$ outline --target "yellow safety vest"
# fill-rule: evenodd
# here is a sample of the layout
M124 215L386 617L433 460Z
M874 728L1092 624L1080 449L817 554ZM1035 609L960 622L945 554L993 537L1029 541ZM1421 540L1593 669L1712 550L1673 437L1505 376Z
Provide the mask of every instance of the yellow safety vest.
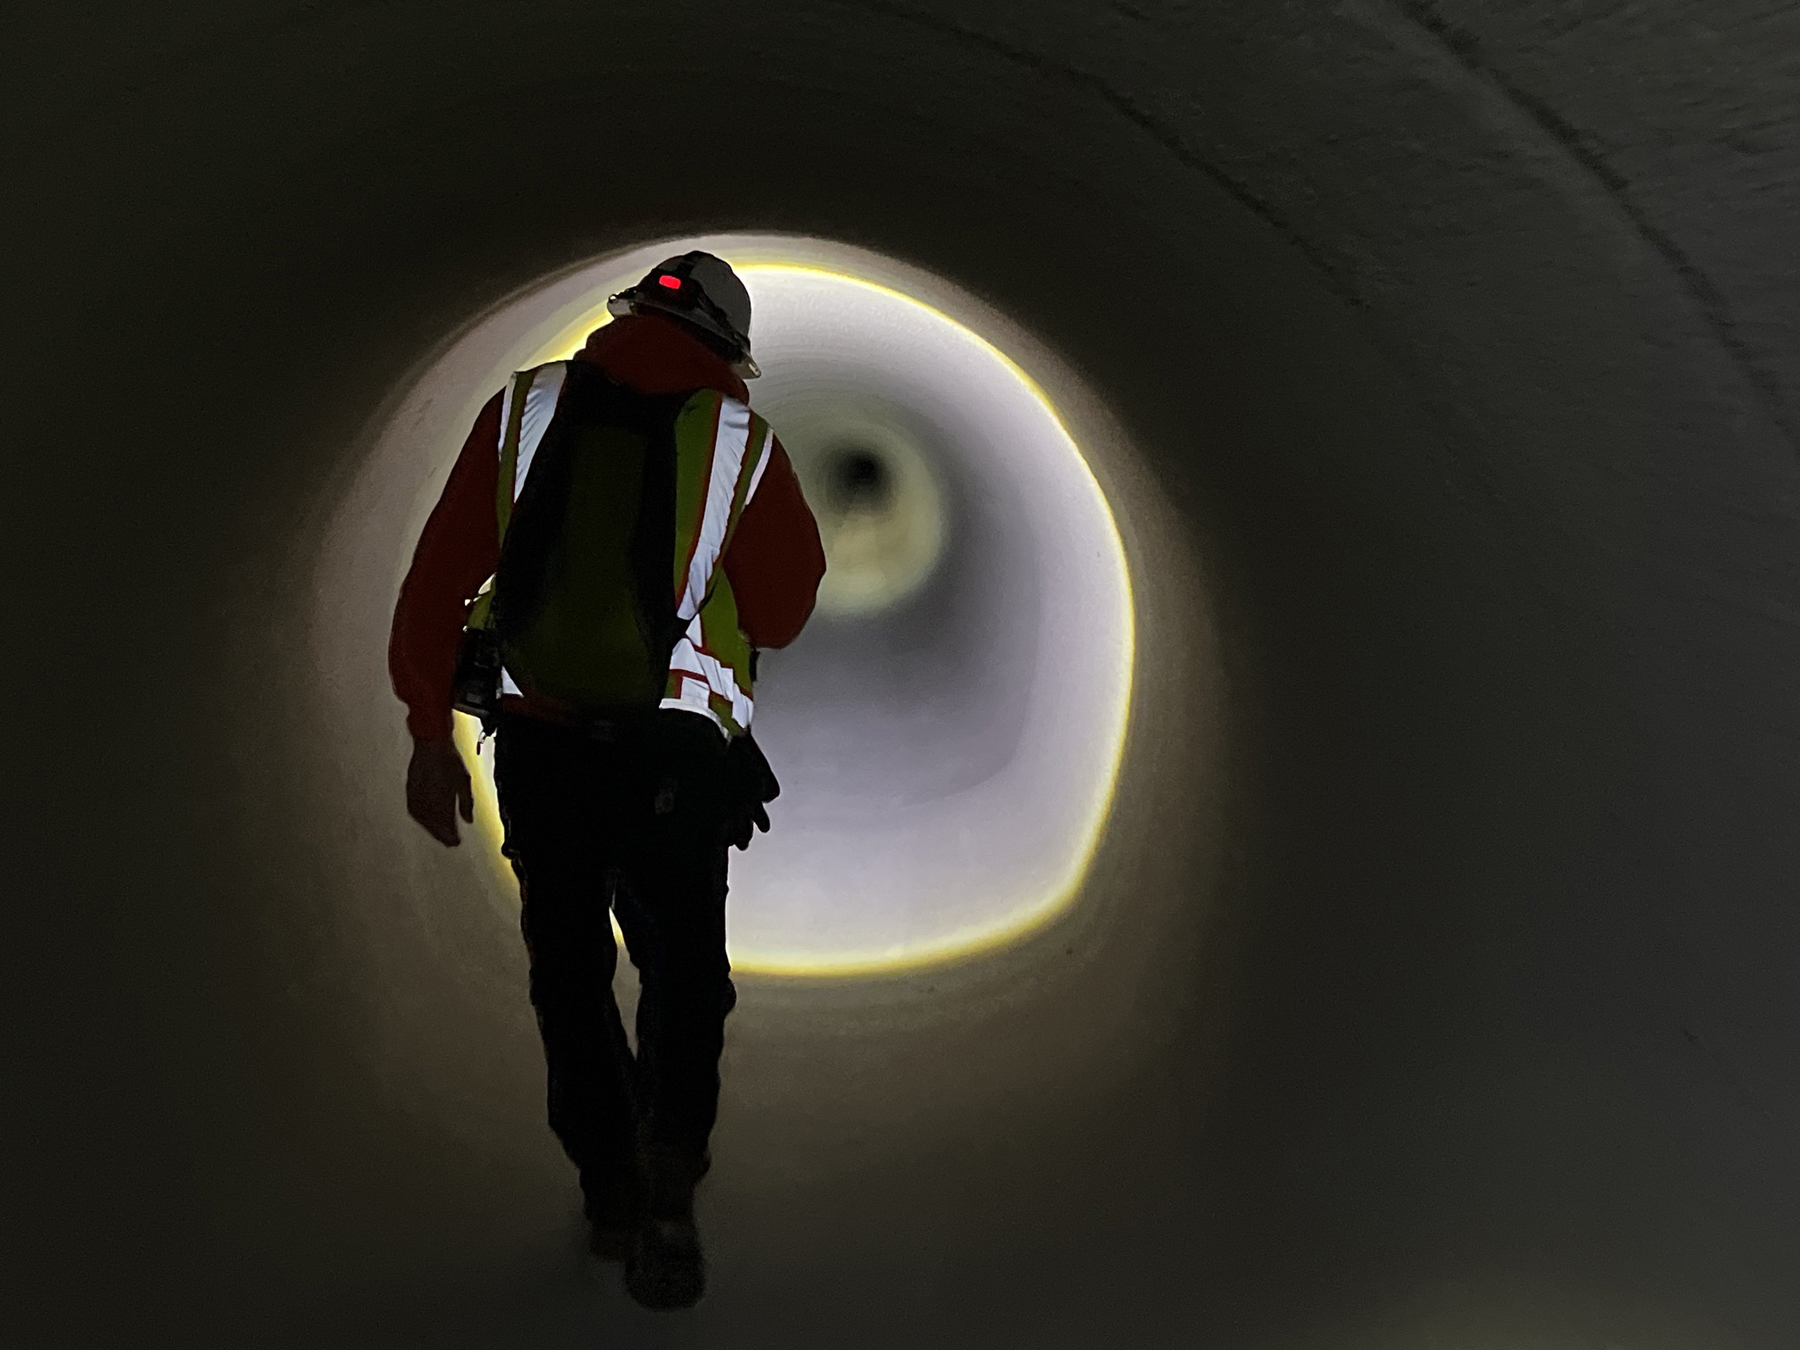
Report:
M671 584L681 635L673 647L661 708L681 709L709 717L729 737L749 731L754 712L751 647L739 625L736 604L722 561L744 510L755 493L773 446L772 429L743 402L713 390L701 389L682 403L675 420L675 543ZM569 363L557 362L516 373L503 393L496 499L497 536L503 543L514 510L563 390ZM491 580L476 599L467 622L471 628L491 625ZM502 693L519 693L519 685L502 669Z

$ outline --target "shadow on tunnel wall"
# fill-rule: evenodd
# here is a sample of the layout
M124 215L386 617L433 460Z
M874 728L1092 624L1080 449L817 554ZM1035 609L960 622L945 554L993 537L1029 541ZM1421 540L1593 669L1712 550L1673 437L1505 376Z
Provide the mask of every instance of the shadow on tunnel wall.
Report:
M184 5L13 16L5 31L7 511L15 709L5 982L5 1302L19 1344L1038 1344L1787 1346L1797 1324L1795 774L1795 167L1800 131L1793 6L1210 5L829 4L758 6ZM399 389L466 324L535 280L638 240L722 228L804 233L872 248L946 277L1035 335L1093 388L1138 452L1133 573L1148 622L1120 802L1078 919L1005 957L854 993L764 989L757 1053L733 1062L721 1169L707 1200L718 1287L693 1316L652 1325L580 1268L566 1183L541 1130L525 1009L497 1018L507 967L467 968L453 857L417 865L381 847L394 819L348 811L329 736L309 719L308 586L330 504ZM961 1089L993 1064L1013 1089L970 1106Z

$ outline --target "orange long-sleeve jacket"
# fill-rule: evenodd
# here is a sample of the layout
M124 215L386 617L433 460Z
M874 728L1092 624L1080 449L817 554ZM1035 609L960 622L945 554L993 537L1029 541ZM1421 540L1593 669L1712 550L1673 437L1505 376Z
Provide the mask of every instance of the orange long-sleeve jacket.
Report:
M494 506L497 485L501 395L496 393L477 418L420 537L399 594L389 644L389 669L394 691L407 708L407 727L416 739L448 737L452 726L452 688L460 636L472 596L497 568L500 544ZM781 648L798 635L812 611L826 564L818 529L787 454L777 439L755 495L745 509L722 562L735 597L741 627L754 647ZM647 314L624 318L595 331L575 359L593 362L614 380L651 396L707 387L748 402L746 386L725 361L673 319Z

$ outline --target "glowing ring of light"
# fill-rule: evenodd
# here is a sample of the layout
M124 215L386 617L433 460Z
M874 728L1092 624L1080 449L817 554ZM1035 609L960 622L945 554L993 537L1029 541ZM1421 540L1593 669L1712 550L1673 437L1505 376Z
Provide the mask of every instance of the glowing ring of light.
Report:
M960 344L1004 369L1053 426L1056 441L1078 470L1087 505L1102 523L1097 585L1115 601L1100 619L1111 628L1095 634L1095 641L1116 655L1101 704L1085 710L1097 744L1103 746L1062 853L1030 895L1018 897L995 914L911 941L870 948L803 953L731 939L731 959L738 970L790 976L848 976L890 972L975 955L1013 943L1063 913L1079 894L1108 820L1123 753L1135 656L1132 591L1125 549L1113 513L1099 482L1048 394L1009 356L946 313L896 288L863 278L842 267L794 261L782 241L735 240L728 254L757 299L759 320L768 297L784 283L821 283L854 289L883 304L902 306L947 342ZM565 306L554 336L529 351L519 368L570 356L593 329L606 322L605 295L635 279L655 258L709 242L657 244L616 260L616 271L589 291L587 302L576 308ZM501 824L491 776L491 747L479 755L481 770L475 774L477 827L510 887L512 871L500 853ZM741 873L758 855L734 855L734 924L743 913ZM458 716L457 736L465 754L475 759L477 730L473 720ZM829 246L816 246L810 251L829 254ZM763 329L759 327L759 355L764 348ZM752 850L767 847L761 837Z

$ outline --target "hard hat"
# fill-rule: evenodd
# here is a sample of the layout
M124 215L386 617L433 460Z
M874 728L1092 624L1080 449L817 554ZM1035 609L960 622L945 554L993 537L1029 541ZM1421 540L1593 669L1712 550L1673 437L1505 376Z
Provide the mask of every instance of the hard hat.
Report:
M609 298L608 311L618 317L650 311L666 313L693 326L725 346L733 371L745 378L755 378L761 373L750 353L751 300L746 287L727 263L710 253L697 250L662 261L636 285Z

